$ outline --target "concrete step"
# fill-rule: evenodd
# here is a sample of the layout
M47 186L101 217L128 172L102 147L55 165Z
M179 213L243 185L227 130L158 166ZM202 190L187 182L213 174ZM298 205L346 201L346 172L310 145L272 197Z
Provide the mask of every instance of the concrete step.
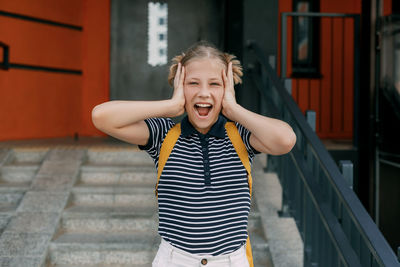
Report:
M1 179L2 183L30 183L39 169L39 165L23 163L18 163L20 164L4 165L2 166L0 170Z
M85 165L81 167L81 171L79 179L79 183L86 184L101 184L105 185L114 184L119 184L132 185L136 184L149 185L154 185L156 181L156 172L154 166L108 166Z
M261 251L268 250L269 246L264 234L264 233L261 232L260 229L255 229L253 230L249 230L250 241L252 246L252 250L255 251Z
M0 195L0 205L18 205L24 195L23 192L1 192Z
M87 163L94 165L114 165L147 166L155 166L152 160L148 154L144 152L138 151L135 149L101 149L92 148L94 149L88 149L87 154Z
M73 188L70 203L74 206L127 206L156 207L156 200L153 187L145 186L125 186L121 185L107 186L86 185L82 186L77 186Z
M248 228L253 255L254 267L273 267L272 258L269 250L269 246L266 235L263 229L261 219L261 215L253 198L252 204L252 208L249 217L249 221Z
M5 186L5 184L1 184L0 189L0 211L1 213L12 214L14 213L21 201L27 189L27 187L17 187L19 186L9 187Z
M2 166L11 160L12 156L12 150L10 149L4 148L0 148L0 167Z
M0 194L4 193L13 192L21 192L23 193L30 189L31 184L30 182L28 183L5 183L5 182L0 180Z
M261 228L250 230L249 228L249 233L252 250L253 255L253 259L255 267L273 267L272 260L271 261L272 258L269 251L269 246L265 236Z
M12 215L11 214L3 213L1 214L0 215L0 234L2 233L5 228L8 224L10 220L12 217Z
M96 210L91 207L84 207L86 208L78 207L81 209L70 209L63 213L61 224L61 231L68 233L131 233L143 231L156 234L158 224L155 210L145 209L138 209L122 210L121 208L112 210L110 208L98 207Z
M0 181L0 212L3 213L7 214L11 214L15 213L16 210L23 198L25 193L30 187L30 183L5 183L4 181Z
M249 215L248 226L248 230L251 231L252 231L259 228L261 225L261 217L259 212L257 211L251 211Z
M150 266L157 249L157 245L160 241L158 235L141 233L131 234L83 234L66 234L59 237L51 243L48 261L48 265L57 266L63 265L72 266L120 266L145 265Z
M272 257L268 249L264 251L253 251L253 257L254 267L274 267L274 265L272 261Z
M6 204L4 205L0 205L0 213L8 214L12 214L15 213L15 212L18 207L17 205L10 204Z
M78 217L83 215L81 214L88 214L88 216L96 216L97 214L102 217L102 214L106 214L115 216L129 214L134 214L140 216L150 216L150 214L154 214L156 211L156 207L151 208L147 207L120 206L71 206L64 210L64 215L72 217Z
M7 160L7 164L39 164L43 161L47 154L49 150L48 148L14 148L16 149L11 149L10 154L10 155Z

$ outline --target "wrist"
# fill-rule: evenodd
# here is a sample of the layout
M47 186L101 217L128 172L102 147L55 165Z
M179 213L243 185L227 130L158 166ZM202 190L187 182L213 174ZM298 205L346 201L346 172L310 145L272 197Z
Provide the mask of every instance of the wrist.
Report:
M224 106L222 111L224 116L233 121L237 121L236 116L236 115L239 111L241 107L240 105L235 102L236 103L231 103L227 105Z
M167 117L175 117L179 116L183 114L185 110L185 101L183 100L177 99L171 98L173 99L168 100L167 111Z

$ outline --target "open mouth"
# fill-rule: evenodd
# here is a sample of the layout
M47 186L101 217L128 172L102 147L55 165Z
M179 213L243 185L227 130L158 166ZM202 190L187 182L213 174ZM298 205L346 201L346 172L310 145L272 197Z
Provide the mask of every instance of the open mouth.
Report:
M204 117L208 116L209 113L213 106L211 104L205 103L199 103L194 105L195 109L200 117Z

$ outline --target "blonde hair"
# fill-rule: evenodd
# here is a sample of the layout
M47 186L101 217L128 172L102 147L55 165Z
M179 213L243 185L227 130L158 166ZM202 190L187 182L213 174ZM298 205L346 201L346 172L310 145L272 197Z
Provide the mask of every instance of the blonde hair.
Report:
M170 67L168 78L168 83L173 87L174 80L179 62L184 66L190 61L195 59L204 58L212 58L219 59L228 69L228 64L232 61L232 68L233 74L234 84L242 83L241 77L243 76L242 67L239 60L235 56L231 54L225 53L219 50L211 44L205 41L200 41L192 46L185 52L181 54L176 56L172 59L172 63Z

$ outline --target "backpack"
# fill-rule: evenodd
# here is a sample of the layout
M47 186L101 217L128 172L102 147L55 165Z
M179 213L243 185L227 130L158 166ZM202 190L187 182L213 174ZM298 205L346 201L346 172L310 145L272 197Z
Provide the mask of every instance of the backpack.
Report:
M252 194L252 182L251 169L247 150L243 142L236 126L233 122L228 122L224 125L229 138L233 145L240 159L248 174L248 185L249 183L250 197ZM162 172L172 150L181 133L181 126L179 122L169 130L161 146L158 164L158 168L157 181L155 188L155 193L158 197L158 185ZM254 267L253 261L252 252L249 235L246 242L246 254L250 267Z

